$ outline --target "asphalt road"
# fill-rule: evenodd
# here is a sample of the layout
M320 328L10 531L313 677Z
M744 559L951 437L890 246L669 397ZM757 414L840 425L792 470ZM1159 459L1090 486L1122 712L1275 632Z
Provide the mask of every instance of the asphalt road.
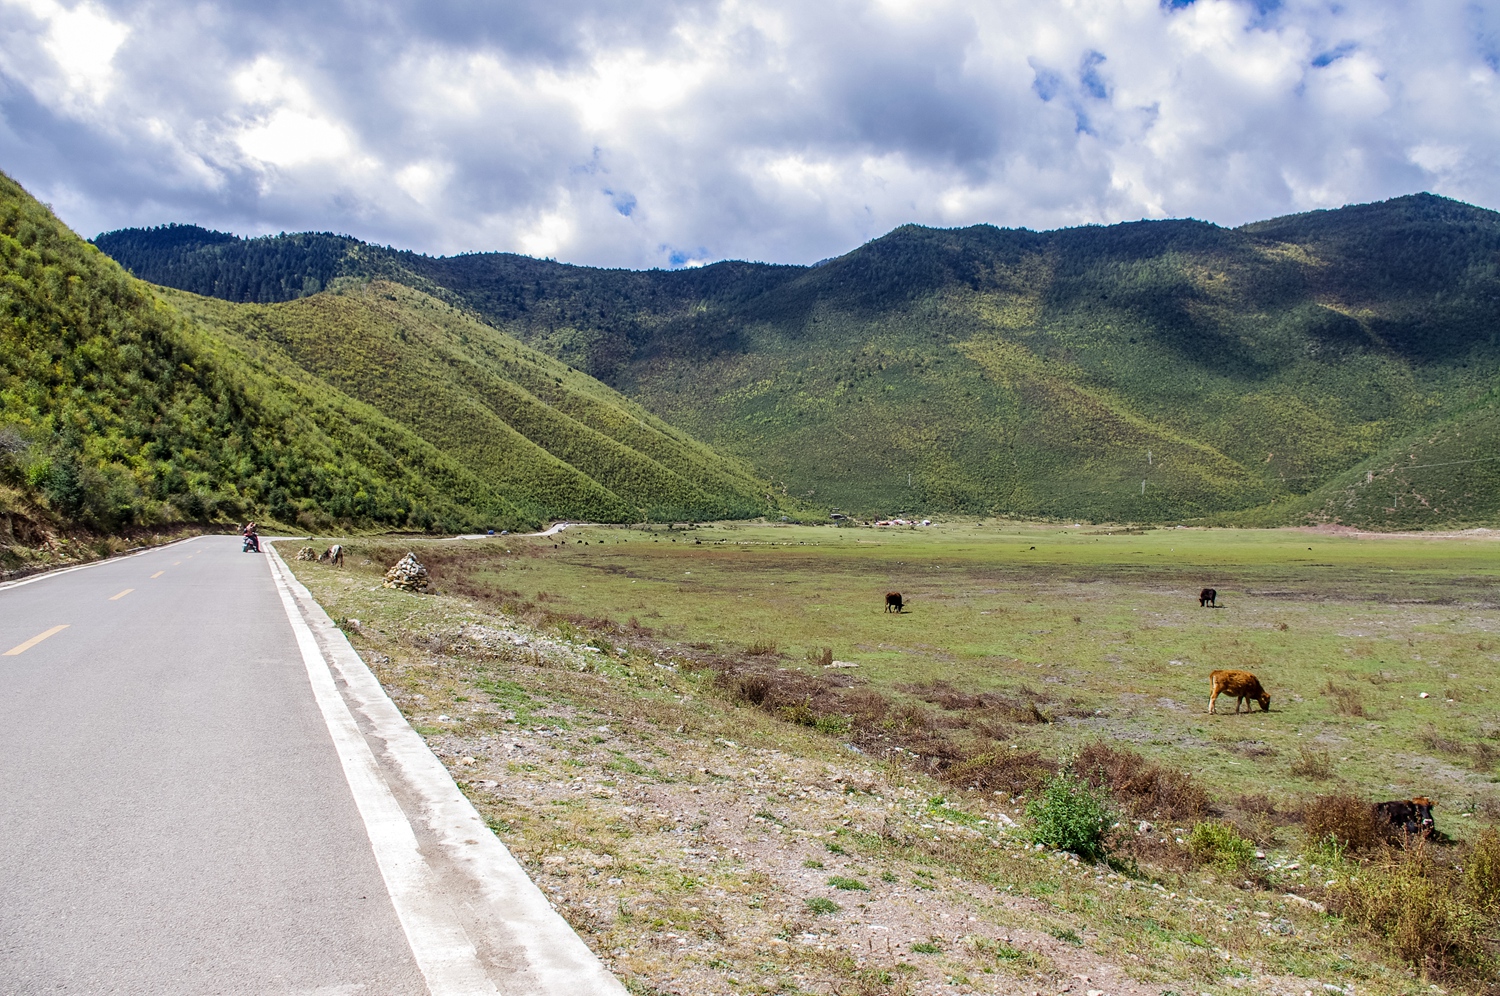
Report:
M428 991L398 920L264 556L243 553L233 537L206 537L0 591L0 993L223 993L414 994Z

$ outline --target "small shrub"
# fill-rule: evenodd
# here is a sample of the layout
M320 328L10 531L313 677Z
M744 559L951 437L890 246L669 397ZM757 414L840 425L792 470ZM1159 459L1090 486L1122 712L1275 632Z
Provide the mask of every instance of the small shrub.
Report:
M911 949L914 953L927 954L936 954L941 953L941 949L937 944L929 942L919 942L912 945Z
M889 701L879 692L868 689L856 689L845 694L842 698L840 708L844 711L853 715L862 723L873 724L885 717L890 707Z
M812 869L822 869L825 867L822 861L815 859L806 859L803 864L804 867Z
M833 736L842 736L848 733L852 728L852 720L848 717L837 715L825 715L817 717L813 725L815 729L822 733Z
M1470 900L1476 907L1493 912L1500 911L1500 831L1493 827L1483 830L1472 845L1464 866L1464 886Z
M841 908L838 904L831 900L823 897L814 897L805 900L805 906L812 915L828 915L839 912Z
M816 727L819 721L819 717L813 710L808 702L804 701L787 706L783 706L779 711L780 716L787 721L804 726Z
M1012 796L1040 789L1057 771L1056 764L1035 751L1001 749L982 753L949 767L940 774L943 780L952 784L990 791L1000 790Z
M1081 946L1083 941L1080 935L1074 929L1068 928L1063 929L1056 929L1048 931L1052 936L1067 943L1077 946Z
M1358 689L1345 686L1336 686L1330 679L1323 690L1334 700L1334 711L1339 714L1355 717L1365 717L1366 713L1363 703L1362 695Z
M808 663L814 666L825 667L830 667L833 662L833 652L831 648L827 647L816 649L809 649L806 655Z
M1033 842L1073 852L1088 860L1099 860L1106 853L1106 835L1114 820L1112 800L1107 792L1068 772L1062 772L1050 781L1039 796L1027 805L1026 814L1031 824L1031 838Z
M1254 845L1231 825L1220 821L1201 821L1194 826L1188 838L1189 846L1198 860L1231 871L1248 866L1254 858Z
M736 677L730 683L730 691L733 698L742 703L757 706L764 704L771 691L772 685L770 678L764 675L754 674L744 674Z
M1100 740L1086 746L1075 761L1074 768L1093 784L1107 788L1114 797L1122 801L1134 815L1173 820L1193 820L1205 814L1210 810L1210 800L1206 791L1186 772L1149 761L1136 751L1113 747Z
M1465 745L1458 741L1440 734L1435 728L1430 727L1421 734L1421 740L1424 746L1429 750L1439 753L1451 755L1463 755L1466 751Z
M840 890L853 891L869 891L868 886L856 879L840 876L833 876L828 879L828 885Z
M778 644L773 640L761 638L763 639L757 639L746 646L746 653L753 656L769 656L777 654L779 649Z
M1332 794L1317 797L1306 806L1304 813L1304 828L1310 843L1317 845L1330 840L1342 848L1354 850L1368 850L1380 842L1380 832L1370 805L1352 794Z
M1307 747L1300 748L1298 759L1290 767L1290 772L1295 775L1315 780L1326 780L1332 776L1332 761L1328 752Z

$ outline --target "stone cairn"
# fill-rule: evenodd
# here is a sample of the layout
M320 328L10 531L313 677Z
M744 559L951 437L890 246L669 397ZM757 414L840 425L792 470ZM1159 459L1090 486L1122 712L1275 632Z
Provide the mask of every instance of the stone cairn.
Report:
M383 587L416 592L425 592L429 584L429 576L426 568L417 561L413 554L409 553L388 571L383 582Z
M305 546L299 549L296 556L296 560L301 561L317 561L317 554L314 548Z

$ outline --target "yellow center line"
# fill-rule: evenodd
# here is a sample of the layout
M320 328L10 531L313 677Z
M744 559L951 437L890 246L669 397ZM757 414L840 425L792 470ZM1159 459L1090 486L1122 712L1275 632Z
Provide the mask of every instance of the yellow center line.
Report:
M128 588L109 598L109 600L117 600L122 598L133 591L133 588Z
M159 577L165 573L163 569L162 571L158 571L151 576L152 579Z
M68 627L67 623L53 627L41 633L5 652L2 656L17 656Z

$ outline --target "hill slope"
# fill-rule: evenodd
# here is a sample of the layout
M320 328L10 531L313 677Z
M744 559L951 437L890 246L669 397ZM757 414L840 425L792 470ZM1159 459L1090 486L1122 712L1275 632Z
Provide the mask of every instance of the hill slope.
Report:
M403 285L380 281L349 281L332 291L269 306L234 305L177 292L164 292L168 300L248 361L276 367L291 364L408 429L484 481L532 519L576 517L610 521L745 517L765 512L764 487L743 469L650 415L594 379L468 317L441 301Z
M951 231L907 226L817 268L727 262L678 273L595 270L498 253L435 259L328 236L308 236L300 257L287 238L232 240L174 229L104 235L97 244L160 281L209 290L240 269L272 273L287 293L347 274L380 274L436 293L533 345L603 378L668 422L751 464L795 496L863 511L954 511L1155 521L1204 516L1284 521L1326 517L1382 527L1489 520L1495 513L1478 465L1436 458L1455 449L1447 427L1461 434L1465 454L1499 453L1494 390L1500 370L1500 215L1428 194L1290 217L1230 230L1195 221L1146 222L1039 233L982 226ZM1356 500L1348 492L1398 451L1431 474Z
M374 282L281 305L242 307L151 288L72 233L8 177L0 179L0 548L42 545L57 528L107 533L174 522L273 516L276 520L412 528L515 527L551 515L621 519L750 515L764 510L763 487L739 467L656 420L603 385L411 288Z

